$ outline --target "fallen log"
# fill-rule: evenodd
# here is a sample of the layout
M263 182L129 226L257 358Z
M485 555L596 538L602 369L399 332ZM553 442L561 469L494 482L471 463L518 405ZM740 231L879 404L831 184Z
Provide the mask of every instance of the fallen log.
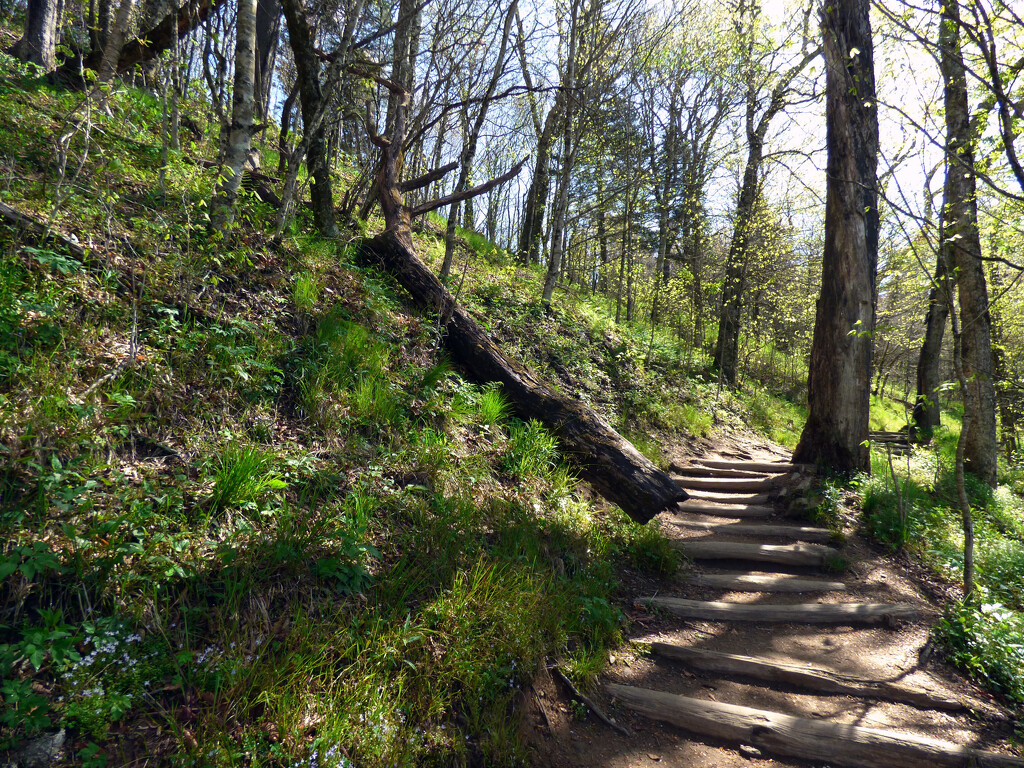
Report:
M745 560L783 565L806 566L823 566L834 554L834 549L818 544L797 544L775 545L741 542L733 542L694 540L672 541L673 547L689 558L697 560L717 559Z
M893 626L898 619L912 620L920 617L920 611L915 606L908 604L861 603L820 604L816 603L788 605L768 604L746 604L715 601L703 601L653 596L637 598L633 603L638 607L658 607L685 618L714 621L748 621L774 623L796 623L845 625L864 624L884 624Z
M65 236L61 233L49 228L45 223L7 204L0 202L0 216L5 223L18 230L34 242L41 243L49 238L66 248L72 255L84 262L88 255L86 249L78 243Z
M415 254L410 246L389 230L363 243L363 253L393 275L422 309L437 313L439 326L444 330L444 344L454 359L474 377L484 382L499 382L520 417L542 421L557 436L563 454L604 498L620 506L637 523L646 523L655 515L689 496L672 479L633 447L590 408L557 392L529 369L504 354L479 325L455 300L439 280Z
M682 662L694 668L711 672L739 675L765 681L785 683L827 693L842 694L907 703L918 707L951 711L960 711L966 708L962 702L918 687L860 677L825 668L720 652L699 648L681 646L654 641L650 647L655 654Z
M696 586L725 589L735 591L789 593L846 591L846 583L840 582L805 578L787 575L773 575L748 573L734 574L695 574L687 580Z
M903 735L890 731L847 724L826 722L714 701L700 700L618 684L606 684L606 691L620 703L651 718L671 723L691 732L737 744L746 744L773 753L857 768L954 768L1024 768L1024 759L965 747L920 736Z

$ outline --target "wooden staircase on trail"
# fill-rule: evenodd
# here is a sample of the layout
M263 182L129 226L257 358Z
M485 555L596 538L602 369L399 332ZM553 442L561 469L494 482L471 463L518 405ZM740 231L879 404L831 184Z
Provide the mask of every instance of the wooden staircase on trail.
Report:
M890 450L895 455L905 455L911 452L913 445L906 432L876 431L871 431L869 434L869 441L875 449L885 452Z
M806 659L778 658L784 632L790 644L835 646L837 637L855 647L856 633L876 633L861 639L869 648L910 629L927 638L922 621L935 613L920 601L865 599L849 596L869 589L820 571L845 569L841 538L826 529L790 521L769 521L776 503L809 486L810 468L779 462L718 460L699 460L676 470L675 479L691 496L666 523L682 537L673 544L700 567L685 578L683 591L718 599L696 599L666 594L636 595L635 606L670 624L659 636L683 634L687 642L649 641L655 681L676 691L610 682L604 686L616 707L680 728L706 741L727 743L746 757L766 754L865 768L937 768L946 766L1024 768L1024 760L1006 754L978 749L935 735L959 732L943 721L921 733L912 728L966 709L963 699L917 668L894 673L892 661L884 673L864 674L870 658L846 659L846 665L808 663ZM872 705L896 709L889 720L896 728L868 727L864 715ZM809 714L788 702L830 701L813 697L852 697L856 704L839 706L829 720L821 715L833 705L812 702ZM767 701L783 712L747 705ZM843 716L853 708L862 714L853 720ZM737 700L727 702L716 699L729 693ZM896 447L899 441L885 438L885 445ZM897 708L914 706L910 715Z

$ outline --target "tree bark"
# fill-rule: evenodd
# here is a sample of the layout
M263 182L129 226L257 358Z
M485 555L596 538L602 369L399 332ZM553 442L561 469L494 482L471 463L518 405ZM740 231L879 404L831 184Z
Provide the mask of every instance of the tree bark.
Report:
M946 263L940 250L936 260L936 267L932 286L929 292L925 335L917 366L917 395L913 413L914 429L913 439L926 443L930 441L933 431L940 423L940 409L938 388L941 383L941 351L945 327L949 312L949 298L945 294L947 279Z
M16 42L10 52L23 62L36 64L46 72L52 72L56 66L56 46L57 40L58 0L28 0L23 37Z
M260 122L266 121L273 78L273 65L279 41L281 10L278 0L258 0L256 16L256 57L254 102Z
M306 162L309 173L313 180L311 186L312 209L317 230L325 237L337 237L338 231L334 214L332 185L326 149L323 121L320 114L322 108L323 94L320 79L320 64L313 42L312 32L307 22L301 0L281 0L289 35L289 40L294 56L304 127L307 132Z
M870 470L868 441L871 363L871 338L874 328L874 290L879 229L876 174L878 141L872 43L868 0L834 0L822 11L826 72L827 126L827 190L822 285L817 307L808 378L809 415L793 458L794 463L812 463L842 472Z
M234 220L237 193L242 179L244 165L249 155L249 148L254 129L256 78L256 22L257 0L238 0L232 116L223 154L224 159L219 171L219 179L215 193L210 205L210 230L226 235Z
M959 7L956 0L947 0L943 6L939 39L940 63L944 81L944 97L946 128L946 173L944 186L941 248L947 263L955 269L959 299L963 372L968 388L965 394L965 409L969 409L971 426L964 450L965 468L993 487L996 482L998 445L997 441L991 339L991 324L977 219L976 181L965 68L959 40L960 30Z
M558 438L563 454L606 499L617 504L636 522L645 523L658 513L686 498L685 492L665 473L661 471L589 408L558 393L531 371L505 355L468 313L460 307L437 277L420 261L411 248L411 239L390 229L364 244L365 252L397 278L419 306L437 313L445 332L444 343L454 359L463 365L471 375L483 381L500 383L521 418L541 420Z

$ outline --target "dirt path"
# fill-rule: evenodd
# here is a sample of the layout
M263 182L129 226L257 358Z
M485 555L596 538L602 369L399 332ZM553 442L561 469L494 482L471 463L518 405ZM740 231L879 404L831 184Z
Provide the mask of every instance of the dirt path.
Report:
M672 579L630 583L634 606L630 617L629 645L613 658L592 699L604 712L631 733L627 737L592 716L579 720L563 685L543 673L526 697L528 736L537 765L630 767L671 765L691 767L845 765L1021 765L1006 756L1013 723L993 701L932 657L928 631L939 612L911 577L850 532L839 542L804 520L787 517L785 509L806 482L806 472L781 464L789 459L781 449L751 440L729 439L674 460L679 482L695 496L675 513L662 515L658 524L695 562ZM993 756L956 753L963 746L991 752ZM942 742L948 747L906 742L915 738ZM754 714L719 704L754 708Z

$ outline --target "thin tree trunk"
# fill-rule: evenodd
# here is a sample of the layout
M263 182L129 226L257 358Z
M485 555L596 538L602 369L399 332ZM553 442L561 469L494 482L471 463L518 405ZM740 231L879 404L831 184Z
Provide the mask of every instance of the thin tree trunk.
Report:
M289 39L294 57L303 118L306 146L306 165L313 180L311 187L312 208L316 227L320 234L327 237L336 237L338 233L334 212L333 193L321 114L323 99L322 87L320 81L320 62L313 44L312 32L307 22L301 0L281 0L289 33Z
M941 382L941 354L943 335L949 312L949 297L945 295L945 287L948 283L946 263L941 247L936 259L935 275L929 292L925 334L917 366L917 395L913 413L914 439L926 443L930 441L933 431L940 423L940 409L938 389Z
M822 17L826 70L827 128L827 194L821 292L817 304L808 380L809 415L793 458L794 463L812 463L843 472L870 470L868 441L871 364L871 338L874 328L874 290L878 246L877 167L878 134L871 31L868 0L832 0Z
M234 220L237 195L242 178L244 165L249 155L250 142L254 132L256 59L256 20L257 0L238 0L231 125L227 137L227 144L222 154L224 159L219 172L219 182L210 206L210 229L225 237Z
M262 121L266 121L273 78L273 65L279 41L281 10L278 0L258 0L256 16L256 56L254 100L258 118Z
M944 96L946 127L946 172L943 195L941 247L948 264L954 267L959 297L963 372L968 386L964 412L970 411L971 430L967 437L964 452L965 466L987 484L995 486L998 448L996 426L990 317L977 220L976 183L965 68L959 41L959 7L956 0L947 0L943 6L939 43L941 68L945 85Z

